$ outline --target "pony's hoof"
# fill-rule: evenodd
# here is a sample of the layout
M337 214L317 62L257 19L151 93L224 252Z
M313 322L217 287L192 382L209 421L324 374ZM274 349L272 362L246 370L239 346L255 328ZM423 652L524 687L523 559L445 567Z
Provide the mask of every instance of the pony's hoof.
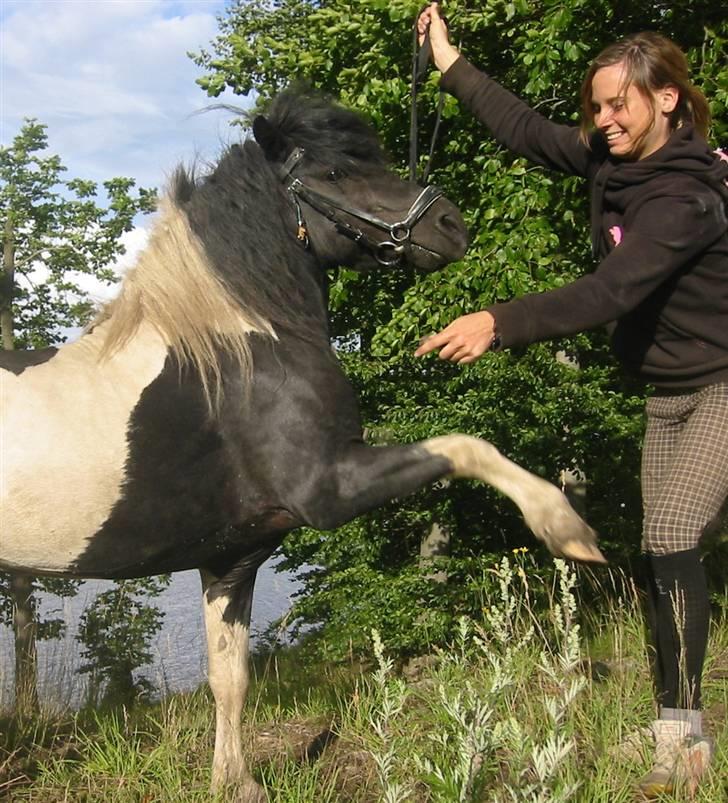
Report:
M554 556L579 561L606 565L607 561L597 545L597 536L594 530L577 514L561 491L551 484L541 481L538 488L541 492L538 507L530 511L525 520L534 533L546 546Z
M268 798L263 788L251 777L239 781L227 784L214 783L211 789L212 795L219 795L222 791L224 800L228 803L268 803Z
M233 799L238 803L268 803L268 798L264 790L261 786L251 779L240 785L236 791L236 795Z
M567 559L583 562L588 562L602 564L606 564L608 562L598 547L594 544L572 539L560 545L561 556Z

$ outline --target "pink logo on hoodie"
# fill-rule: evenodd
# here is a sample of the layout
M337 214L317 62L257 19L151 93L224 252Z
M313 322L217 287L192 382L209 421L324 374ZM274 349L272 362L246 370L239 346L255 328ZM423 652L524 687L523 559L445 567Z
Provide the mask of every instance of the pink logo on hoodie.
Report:
M609 229L609 232L613 239L615 247L621 243L623 235L622 229L618 226L614 226Z
M724 148L719 148L714 151L718 158L723 161L728 162L728 151ZM728 179L725 179L724 182L728 188Z

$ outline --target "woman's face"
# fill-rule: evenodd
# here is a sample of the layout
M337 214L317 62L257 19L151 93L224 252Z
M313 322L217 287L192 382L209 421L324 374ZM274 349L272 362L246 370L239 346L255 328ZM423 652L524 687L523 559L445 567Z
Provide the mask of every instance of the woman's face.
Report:
M592 80L592 103L594 125L605 135L611 154L620 158L637 160L642 159L659 149L667 140L671 132L669 116L676 106L678 95L676 87L668 86L644 96L633 84L625 85L624 63L620 63L598 69Z

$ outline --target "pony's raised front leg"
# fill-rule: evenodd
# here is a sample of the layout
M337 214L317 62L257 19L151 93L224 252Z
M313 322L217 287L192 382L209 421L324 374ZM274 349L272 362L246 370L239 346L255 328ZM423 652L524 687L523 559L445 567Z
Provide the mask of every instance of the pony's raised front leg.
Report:
M513 500L521 511L528 526L555 556L584 561L607 563L596 543L596 534L575 512L564 495L557 487L525 470L506 458L490 442L463 434L454 434L430 439L422 442L421 446L431 454L446 457L453 467L452 476L482 480Z
M203 601L207 640L209 669L208 680L215 700L216 710L215 744L212 771L212 788L214 792L229 786L232 794L228 799L244 803L265 803L267 796L249 773L242 751L242 733L241 716L249 682L248 651L251 606L255 576L234 586L224 585L219 578L204 570L200 570L203 588Z

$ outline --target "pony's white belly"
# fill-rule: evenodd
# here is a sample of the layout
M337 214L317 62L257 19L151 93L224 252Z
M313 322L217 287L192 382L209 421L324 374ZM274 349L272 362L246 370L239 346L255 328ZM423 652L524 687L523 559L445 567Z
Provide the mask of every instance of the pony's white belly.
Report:
M99 364L94 350L82 345L85 339L61 349L51 361L25 370L20 376L2 371L2 422L0 426L0 567L55 573L70 571L122 495L128 448L127 433L129 419L144 389L163 369L167 349L156 334L147 331L114 356Z

